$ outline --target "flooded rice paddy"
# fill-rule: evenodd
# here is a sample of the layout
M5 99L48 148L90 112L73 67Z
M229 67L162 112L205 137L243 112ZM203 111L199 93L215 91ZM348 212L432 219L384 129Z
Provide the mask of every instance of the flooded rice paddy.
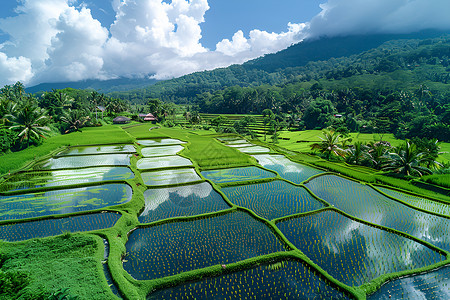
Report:
M272 178L276 176L276 174L257 167L245 167L243 168L221 169L217 170L203 171L202 174L205 178L210 180L216 183L223 183L243 181L249 181L263 179Z
M132 145L107 145L91 147L72 147L59 153L54 157L33 166L32 170L10 176L0 184L0 239L12 242L73 232L83 232L112 228L122 216L117 212L93 212L134 201L130 180L136 177L130 168L142 170L137 172L146 186L138 188L144 201L137 216L138 226L128 234L122 268L137 280L152 280L219 265L225 270L222 274L151 291L147 299L242 299L353 299L350 294L332 282L330 277L349 286L359 286L369 283L383 275L430 266L447 259L438 249L407 237L411 236L450 252L450 222L448 205L382 187L374 188L333 175L323 175L323 171L292 161L282 155L272 155L269 148L254 145L239 137L221 139L229 146L252 155L263 168L256 166L202 171L203 180L190 159L175 155L183 150L182 141L169 138L138 141L138 150ZM436 270L388 282L367 299L449 299L449 265ZM250 259L261 259L264 255L274 254L284 256L269 263L255 263L231 272L226 271L227 265ZM286 256L295 247L319 267L312 266L298 258L294 260ZM361 220L396 230L406 235L365 224ZM143 157L132 166L130 158L138 153ZM107 266L104 275L113 282ZM410 207L381 193L408 203ZM331 277L322 276L320 269L326 271ZM120 292L113 286L116 296Z
M132 194L132 190L130 186L126 184L107 184L103 185L69 189L57 190L43 192L5 196L0 196L0 221L18 219L32 218L51 215L72 213L92 210L104 208L109 206L122 204L131 200Z
M147 172L142 172L141 176L144 182L148 186L156 186L169 185L180 184L198 181L202 180L200 176L196 172L192 167L187 169L178 169L157 171Z

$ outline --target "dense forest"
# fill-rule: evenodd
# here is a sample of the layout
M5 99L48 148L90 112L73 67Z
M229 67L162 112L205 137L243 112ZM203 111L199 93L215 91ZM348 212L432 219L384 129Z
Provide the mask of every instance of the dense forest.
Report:
M177 103L195 104L200 112L211 113L239 113L260 114L267 108L279 115L286 115L297 120L299 129L323 128L331 125L351 131L370 132L392 132L399 138L423 137L436 138L442 141L450 141L450 36L444 35L437 38L390 40L375 48L345 57L333 58L323 61L312 61L303 66L284 68L270 73L259 68L258 64L268 70L270 65L283 64L293 57L291 49L242 65L206 72L197 73L154 85L141 92L147 96ZM138 101L138 91L129 93L113 93L114 96ZM355 44L355 39L350 39L351 44Z

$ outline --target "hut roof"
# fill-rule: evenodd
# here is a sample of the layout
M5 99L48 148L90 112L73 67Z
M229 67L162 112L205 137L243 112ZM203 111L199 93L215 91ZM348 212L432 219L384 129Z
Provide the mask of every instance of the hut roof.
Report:
M144 119L144 121L154 121L158 119L152 114L150 113L146 115Z
M122 116L119 116L113 119L113 123L125 123L130 122L130 118Z

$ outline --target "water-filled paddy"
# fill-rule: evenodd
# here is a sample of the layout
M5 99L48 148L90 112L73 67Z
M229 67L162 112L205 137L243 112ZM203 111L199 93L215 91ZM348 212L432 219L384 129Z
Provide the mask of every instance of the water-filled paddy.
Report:
M405 237L363 224L352 220L334 211L325 211L320 213L292 219L277 223L278 227L286 237L290 241L300 250L329 274L345 284L358 286L368 282L384 274L419 268L445 260L445 256L428 248L423 245Z
M155 157L162 156L175 155L179 152L184 149L182 146L178 145L174 145L172 146L151 147L143 148L141 151L143 156L146 157Z
M161 146L174 145L178 145L186 143L187 142L180 141L182 140L167 138L163 138L165 139L158 139L138 140L137 143L143 146Z
M125 184L109 184L105 185L71 189L50 191L45 192L10 196L0 196L0 221L14 219L21 219L60 214L64 214L103 208L109 206L121 204L131 200L132 190L130 186Z
M277 175L273 173L260 168L254 167L244 167L242 168L221 169L217 170L205 171L201 172L204 177L216 183L224 183L231 182L246 181L262 179L272 178Z
M141 177L146 185L151 186L171 185L176 184L186 183L203 180L200 177L192 167L188 169L180 169L157 171L149 172L145 172L141 173Z
M120 214L112 213L96 213L94 214L90 214L63 218L55 219L50 219L6 225L0 226L0 239L6 240L11 242L25 240L33 238L39 238L61 234L67 231L72 232L80 231L80 232L96 230L112 227L120 217Z
M223 199L220 194L213 190L212 186L208 182L203 183L169 188L147 190L144 194L145 200L145 206L144 210L138 218L140 223L149 223L157 220L180 216L189 216L222 210L230 208Z
M249 143L248 142L247 140L243 139L239 139L235 140L227 141L226 144L229 145L245 144Z
M256 145L249 143L248 143L245 143L241 144L227 144L228 147L236 148L251 147Z
M386 194L390 196L403 201L415 207L432 212L445 215L450 216L450 205L435 201L427 199L400 192L390 189L382 187L376 187L376 188Z
M443 249L450 251L450 219L418 211L382 195L370 187L333 175L325 175L312 180L305 185L320 198L349 214L372 223L392 228L409 234Z
M350 299L349 297L331 286L323 279L303 264L296 261L282 261L267 265L265 264L246 270L215 277L204 279L200 281L188 283L156 292L148 296L147 299L183 299L188 298L203 299L207 300L212 299Z
M44 170L67 169L80 168L85 167L108 166L129 166L130 162L131 154L102 154L98 155L74 156L68 156L56 158L51 158L45 161L41 162L37 164L32 168L35 170Z
M252 155L257 160L259 164L266 168L277 172L281 177L294 183L299 184L304 181L313 176L318 174L323 173L323 171L298 163L292 161L282 155L271 155L264 154L260 155Z
M265 183L223 188L222 190L229 200L238 206L242 206L250 209L260 216L269 220L289 215L306 212L322 208L324 205L308 193L304 188L295 186L286 182L279 180Z
M173 167L184 167L193 166L192 162L188 159L180 156L167 156L163 157L156 157L146 158L140 159L137 163L137 168L140 169L153 169Z
M131 233L126 245L127 257L123 267L130 275L139 280L153 279L176 274L187 271L219 264L226 264L261 255L284 250L284 246L270 230L267 226L243 212L235 212L209 218L182 222L174 222L146 228L139 228Z
M390 282L384 285L376 292L366 299L373 300L405 299L434 299L438 300L443 299L450 299L450 266L445 267L425 274L402 278Z
M266 147L258 146L250 146L252 147L247 147L237 148L240 152L245 153L269 153L270 151L270 149Z
M74 185L79 185L87 183L106 181L122 181L134 178L134 174L128 167L96 167L91 168L72 170L49 171L39 172L27 172L16 174L9 178L0 185L0 191L8 191L44 187Z
M71 147L58 153L57 156L68 156L77 155L98 154L103 154L126 153L134 153L137 151L133 145L104 145L102 146L79 147Z

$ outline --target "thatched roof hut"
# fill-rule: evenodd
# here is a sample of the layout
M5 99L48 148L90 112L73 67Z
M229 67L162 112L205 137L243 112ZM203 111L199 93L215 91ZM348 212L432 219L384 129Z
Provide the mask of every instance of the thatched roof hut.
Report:
M151 113L147 114L144 118L144 121L157 121L157 118L152 114Z
M122 116L119 116L113 119L113 121L114 124L126 124L130 122L131 120L130 118Z

